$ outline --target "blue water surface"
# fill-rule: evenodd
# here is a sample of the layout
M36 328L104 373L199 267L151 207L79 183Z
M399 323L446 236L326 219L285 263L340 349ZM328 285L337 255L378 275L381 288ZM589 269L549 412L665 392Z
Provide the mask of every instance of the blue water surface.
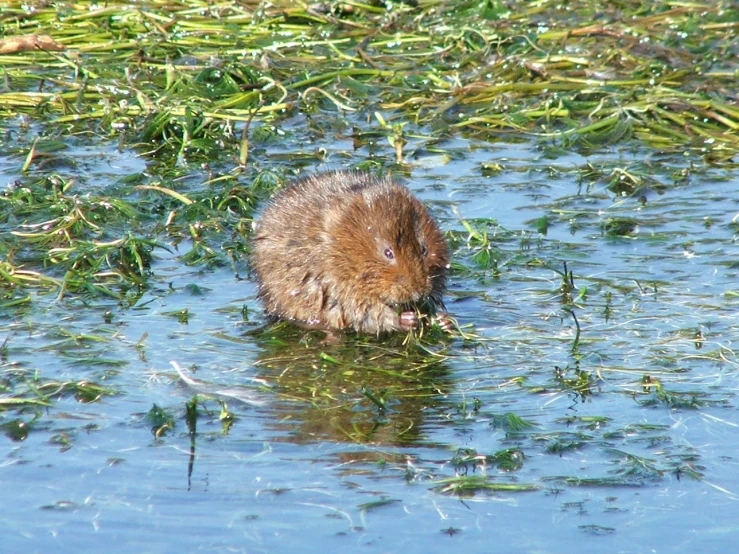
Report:
M471 346L458 337L445 348L438 364L407 385L408 395L392 399L384 415L360 392L355 375L345 379L320 354L333 348L296 341L279 346L254 337L265 323L252 280L228 268L189 267L178 256L188 248L155 251L152 286L132 308L116 302L34 292L32 310L0 321L0 341L7 339L0 376L21 372L63 382L87 379L110 387L119 394L84 404L68 393L47 408L0 412L0 424L22 421L30 430L23 441L8 434L0 440L0 530L4 552L302 552L327 551L424 553L731 552L739 534L738 416L736 398L739 371L734 342L739 341L736 218L739 213L739 172L706 168L677 183L670 175L689 164L679 155L657 157L640 149L618 148L554 156L535 141L489 144L456 139L447 143L448 157L422 153L412 158L409 185L430 207L445 230L463 231L462 218L487 225L500 271L475 269L467 256L474 246L460 245L455 255L463 268L451 274L447 309L482 338ZM93 192L128 174L146 171L146 161L132 152L89 146L70 153L78 180ZM612 192L606 180L578 183L577 172L588 164L610 170L651 164L656 185L633 197ZM236 417L230 429L219 419L220 403L203 397L195 436L188 432L184 407L197 393L224 389L235 396L222 398ZM443 489L454 476L478 477L499 484L530 485L532 490L457 494ZM377 384L384 378L363 369L363 361L379 358L402 364L403 349L378 342L361 347L352 370ZM573 273L580 338L575 356L576 322L563 308L560 291L564 261ZM464 453L490 454L516 448L525 457L521 468L509 471L481 458L462 460ZM154 404L173 415L175 428L157 438L146 415ZM312 169L347 167L349 144L325 145L330 155ZM612 218L634 218L639 224L629 236L610 236L603 226ZM18 180L18 161L0 158L2 185ZM557 380L587 373L592 381L585 395ZM328 395L301 399L290 394L297 383L310 383ZM533 425L518 432L499 422L510 413ZM188 385L175 371L172 360L206 388ZM543 216L549 221L544 235L535 225ZM493 162L501 165L498 173L483 169ZM172 314L187 309L187 319Z

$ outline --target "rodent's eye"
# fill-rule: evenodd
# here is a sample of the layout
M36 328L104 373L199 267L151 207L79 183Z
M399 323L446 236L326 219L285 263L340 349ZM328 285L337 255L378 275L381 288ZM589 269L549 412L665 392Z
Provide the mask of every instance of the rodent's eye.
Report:
M421 246L421 251L422 257L426 257L428 254L428 248L425 243L422 243Z
M387 260L393 260L395 259L395 255L393 249L389 247L386 247L383 253Z

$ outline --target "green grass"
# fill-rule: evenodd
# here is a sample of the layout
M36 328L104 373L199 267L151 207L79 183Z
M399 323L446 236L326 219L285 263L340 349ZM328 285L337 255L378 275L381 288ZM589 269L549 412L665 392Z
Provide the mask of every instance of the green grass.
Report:
M5 155L16 160L23 177L0 195L0 223L4 232L0 247L4 306L28 297L24 290L36 286L59 294L100 294L122 299L147 286L151 253L166 241L184 242L191 248L182 255L191 264L230 264L244 256L243 234L256 205L306 161L322 156L321 149L297 151L290 144L312 136L319 145L334 134L351 137L357 148L387 141L395 151L394 159L376 160L400 171L414 148L455 135L487 141L527 134L547 147L582 149L635 140L664 151L690 152L710 164L731 166L739 148L739 110L735 102L736 52L739 12L734 3L626 2L613 3L575 2L520 2L512 12L503 2L422 0L385 8L381 3L295 4L180 2L108 3L66 2L26 10L20 1L8 1L0 27L0 37L48 33L65 51L32 51L1 55L0 144ZM65 151L74 143L107 141L138 151L161 167L156 177L139 175L117 184L112 194L85 192L59 168L69 161ZM614 166L610 176L598 168L584 179L609 179L614 193L636 195L654 184L649 175ZM470 257L479 268L491 268L499 264L485 229L469 234L477 244ZM613 217L602 226L606 236L630 236L638 222ZM212 168L206 187L187 178L188 170L200 163ZM285 144L286 161L262 162L265 147ZM537 222L536 229L546 232L547 223Z

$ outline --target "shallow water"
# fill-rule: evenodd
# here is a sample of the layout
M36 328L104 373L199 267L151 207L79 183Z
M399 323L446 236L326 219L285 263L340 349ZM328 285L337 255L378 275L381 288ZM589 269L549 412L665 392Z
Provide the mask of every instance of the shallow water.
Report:
M154 285L132 309L111 301L34 295L32 307L0 321L0 337L9 337L2 373L26 372L61 381L91 379L120 393L82 404L69 394L43 411L0 412L2 425L21 419L30 430L22 441L8 431L0 446L0 532L7 552L94 552L116 545L129 552L216 551L263 552L333 549L412 553L451 549L472 552L731 552L737 533L737 358L737 236L733 219L739 211L739 173L704 168L678 184L670 176L689 165L681 156L658 156L626 149L554 157L533 143L486 145L459 140L448 144L450 159L417 155L410 185L429 204L445 230L464 230L454 208L466 219L492 218L518 238L492 238L500 257L498 275L471 267L465 245L455 253L463 267L452 275L446 307L484 339L471 344L456 338L430 366L396 342L360 343L348 349L257 333L264 323L251 280L236 278L232 270L185 266L174 253L156 250ZM576 170L584 166L627 167L648 163L662 190L647 187L642 197L616 195L602 182L577 184ZM85 148L70 153L90 190L146 167L140 158L110 149L96 158ZM174 361L212 390L229 391L228 405L237 418L226 433L217 401L205 401L194 438L188 433L184 407L200 390L183 382L169 362ZM533 490L449 494L442 489L454 475L487 477L489 483L530 485ZM562 267L565 260L583 297L574 311L582 331L574 357L575 323L561 302ZM524 465L506 472L492 461L461 460L465 452L490 455L505 449L520 449ZM176 429L157 439L146 416L154 404L173 413ZM637 219L639 226L631 236L613 237L603 231L605 220L619 216ZM360 390L392 390L387 412L381 413ZM534 426L515 430L500 420L512 412ZM13 182L16 163L0 159L3 182ZM491 161L503 165L500 173L486 176L480 168ZM540 236L532 222L548 216L547 236ZM643 380L647 374L668 393L662 398ZM338 154L316 168L341 167ZM589 374L590 385L577 390L574 382ZM186 320L172 313L188 309Z

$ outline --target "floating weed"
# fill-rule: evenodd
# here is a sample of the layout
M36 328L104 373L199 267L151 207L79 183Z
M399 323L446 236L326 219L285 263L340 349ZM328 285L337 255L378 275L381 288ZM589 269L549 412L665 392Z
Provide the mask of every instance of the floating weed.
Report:
M634 126L634 121L627 117L614 116L603 120L599 123L582 127L577 132L567 135L563 138L562 145L564 148L581 147L589 149L599 146L615 144L624 140L627 140L633 136Z
M70 501L59 501L53 504L40 506L41 510L49 511L64 512L72 512L78 510L80 507L80 505L74 502Z
M89 380L71 380L63 381L43 378L38 372L33 373L22 368L18 368L11 373L6 371L3 375L3 393L0 397L0 412L12 410L24 413L28 410L47 408L52 405L52 400L72 394L79 402L88 403L98 402L103 396L113 396L119 393L113 389ZM25 431L29 430L34 426L29 423Z
M574 487L616 488L621 487L637 488L642 487L646 484L644 479L636 477L620 476L614 477L596 477L592 478L576 477L548 477L543 481L560 483L566 485Z
M620 168L615 168L610 176L607 188L613 193L620 196L630 196L643 194L649 189L663 191L663 187L647 174L638 174L633 171Z
M384 498L379 500L365 503L359 505L358 508L362 511L366 512L378 509L384 507L403 502L399 499Z
M476 268L483 270L488 270L495 276L499 275L500 271L499 265L503 262L502 254L496 247L494 242L510 241L514 236L500 227L496 221L488 219L476 219L470 220L459 217L467 232L466 238L461 234L451 234L452 243L458 245L466 244L466 248L457 250L454 257L459 259L460 255L469 259ZM454 268L462 271L466 269L459 266L457 261Z
M65 452L69 450L73 447L73 439L72 435L66 432L62 432L52 436L49 441L51 444L58 445L60 452Z
M561 418L556 421L560 423L564 423L569 426L572 425L576 425L593 431L605 428L612 420L611 418L602 416L570 416L572 417Z
M223 428L223 434L227 434L231 428L236 419L235 415L229 408L227 403L223 401L219 401L220 405L220 410L219 414L218 419L222 424Z
M495 428L503 429L518 432L536 427L536 423L530 420L527 420L513 413L507 413L503 414L497 414L493 415L491 425Z
M21 442L26 440L34 425L34 421L28 421L19 418L15 418L8 421L6 421L0 424L0 428L3 431L4 435L14 442ZM2 409L2 399L0 399L0 409Z
M360 392L364 396L370 400L378 409L380 413L384 413L387 408L385 395L387 391L385 390L380 391L377 395L367 388L363 387Z
M606 324L612 316L613 310L612 306L613 304L613 296L611 291L607 291L604 295L605 305L604 303L603 314Z
M574 282L574 273L568 269L567 262L564 262L563 267L563 271L561 272L556 269L554 270L562 275L562 281L559 290L562 303L567 306L572 306L575 301L573 294L577 289ZM577 298L584 296L582 292ZM574 316L574 314L570 309L570 313Z
M701 466L695 466L691 464L684 464L676 468L674 472L679 481L684 475L694 480L703 480L705 476L703 472L704 468Z
M603 487L617 487L621 486L638 487L661 480L668 474L679 476L684 473L692 478L701 479L703 467L699 463L699 454L695 449L676 447L669 435L670 427L666 425L646 424L629 425L619 429L607 430L606 419L599 417L577 417L570 418L561 418L558 422L570 425L575 424L589 431L589 435L582 432L566 432L539 434L532 437L535 442L544 442L547 453L561 456L573 450L580 450L592 452L594 448L600 450L612 466L604 476L586 476L546 477L544 481L553 481L574 486ZM648 449L649 456L635 454L632 449Z
M481 475L469 475L435 480L432 490L441 494L458 496L464 498L470 498L479 494L528 492L535 491L539 489L537 485L530 484L506 482L497 481L493 478Z
M517 448L505 449L489 455L481 454L470 448L460 448L450 462L454 466L456 474L467 475L469 472L469 467L472 466L473 470L477 468L483 468L487 466L494 466L504 471L516 471L522 468L524 464L525 458L523 451Z
M235 413L231 411L227 403L218 397L229 398L237 398L237 394L234 390L231 395L226 389L213 393L198 393L189 401L185 402L185 420L191 441L191 456L194 456L195 440L198 434L197 427L198 418L202 415L207 415L211 417L216 414L207 407L208 402L214 398L219 407L217 411L217 421L221 423L220 435L227 435L238 418ZM195 389L208 388L206 384L188 377L186 383ZM163 427L161 433L153 432L158 438L171 427ZM171 422L165 419L161 425L169 426ZM177 366L178 373L183 377L183 369ZM169 415L169 410L164 412Z
M477 414L480 410L482 408L483 404L481 400L477 398L472 399L470 404L465 397L461 403L457 405L457 412L466 416L470 414Z
M610 452L620 459L621 468L612 472L629 479L634 478L638 480L657 480L663 476L666 470L659 468L655 460L635 455L616 449L611 449Z
M632 424L615 431L605 433L604 436L607 440L620 439L630 436L642 436L657 432L660 433L665 433L669 428L668 426L656 424Z
M174 429L176 422L174 416L168 411L154 404L146 415L146 419L151 426L151 430L155 437L159 438L165 435Z
M0 196L0 203L14 215L14 219L28 218L24 223L20 223L12 233L32 243L49 244L68 244L75 239L93 236L102 236L104 232L103 226L110 226L111 222L119 223L123 221L130 224L130 219L137 215L134 207L121 199L109 197L91 197L72 194L75 183L58 175L51 175L26 184L16 183Z
M578 368L580 367L570 368L569 366L562 368L555 366L554 371L554 379L562 391L574 393L581 401L592 395L595 391L594 387L595 381L591 372L585 371Z
M587 533L591 535L597 536L601 536L610 535L616 533L617 529L615 528L602 526L594 524L590 524L588 525L580 525L579 528Z
M226 229L236 223L243 225L241 218L252 213L255 204L251 193L232 177L214 180L218 185L189 198L174 190L158 185L136 185L127 191L139 197L136 203L112 196L74 195L79 185L58 175L51 175L33 181L16 183L0 194L0 222L5 220L10 232L0 244L0 251L5 251L7 260L0 261L0 287L4 282L15 290L7 307L20 303L22 289L32 287L56 289L60 299L69 294L102 295L122 300L133 289L146 289L155 250L170 248L149 235L166 230L176 244L186 238L191 240L192 250L182 256L190 264L224 265L245 251L245 241ZM159 195L158 206L150 205L153 199L139 196L144 191ZM178 203L170 207L161 202L162 194ZM260 172L260 182L270 181L272 172ZM163 227L157 218L166 218L167 222ZM137 235L137 230L146 232L149 236ZM181 219L185 225L177 226L176 219Z
M178 310L165 312L164 311L162 315L173 318L183 324L187 324L189 322L190 314L188 308L184 308L180 310Z
M587 440L566 440L556 439L549 442L546 447L546 453L551 454L555 454L561 456L566 452L579 450L587 446L588 444Z
M48 400L37 398L30 398L7 396L0 396L0 410L5 410L9 409L36 406L51 406L51 404Z
M542 443L546 445L546 452L552 454L559 454L568 450L577 449L592 442L595 437L591 434L587 434L583 432L552 432L550 433L538 433L533 435L532 440L536 443Z
M61 339L56 342L51 343L41 348L40 350L63 351L69 348L76 348L80 346L86 346L90 344L101 343L106 343L110 340L107 336L84 333L76 333L64 327L59 327L48 332L49 339Z
M622 217L611 217L604 220L601 226L603 234L607 237L633 237L638 232L639 224L638 220L634 218Z
M74 393L75 397L81 402L87 403L96 402L104 396L113 396L119 394L114 390L90 381L68 381L64 382L56 381L48 381L35 386L36 392L43 398L49 398L58 397L70 392Z
M649 406L664 405L672 409L696 409L707 404L708 393L695 391L696 392L676 392L666 390L660 380L649 375L645 375L642 379L642 387L644 394L650 395L648 399L642 400L636 400L642 405Z
M19 222L11 232L14 239L10 247L15 254L11 261L5 261L0 268L0 282L20 287L52 287L58 289L60 299L67 293L90 293L120 298L121 294L111 289L113 285L143 286L148 275L153 249L160 246L156 240L136 236L130 231L122 231L122 237L104 241L118 228L130 225L137 215L136 208L121 199L104 197L94 199L72 195L73 182L54 176L32 182L27 186L18 185L0 195L0 199ZM28 250L43 248L42 263L55 269L56 275L47 275L26 267L39 262Z
M504 471L516 471L522 468L524 464L525 458L523 451L517 448L512 448L496 452L493 456L488 458L488 463L492 463L496 464L498 468Z
M62 281L42 274L38 272L22 269L22 266L16 266L9 262L0 261L0 283L7 287L11 287L12 293L20 295L23 289L36 287L43 288L62 288ZM32 298L28 295L11 300L2 304L3 307L11 308L28 302Z
M186 402L185 407L185 418L189 433L191 437L195 437L197 430L198 407L199 403L199 399L197 395L190 401Z

